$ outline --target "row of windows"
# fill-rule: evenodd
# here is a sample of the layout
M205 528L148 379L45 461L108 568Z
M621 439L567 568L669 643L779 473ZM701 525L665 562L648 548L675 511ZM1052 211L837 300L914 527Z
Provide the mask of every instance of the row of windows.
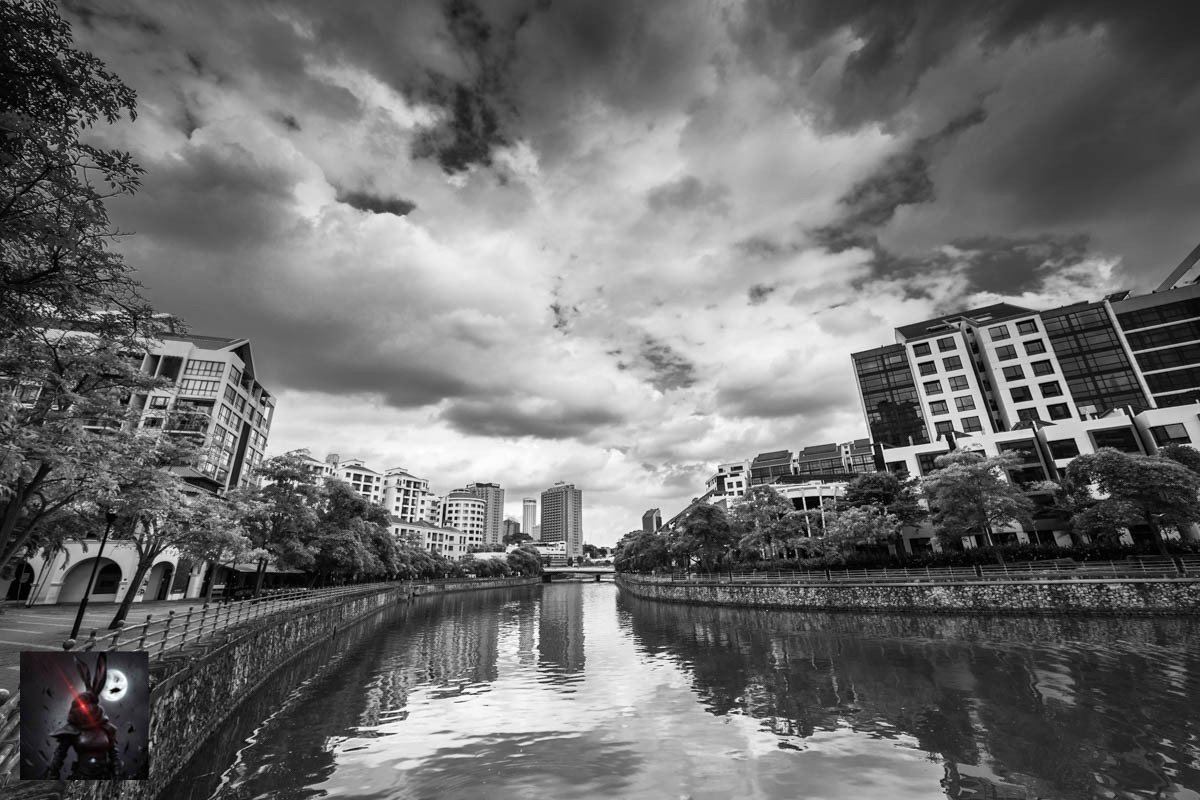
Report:
M907 372L907 360L902 349L898 348L896 351L876 356L855 357L854 360L857 372L861 375L884 371L897 371L902 370Z
M965 395L954 398L956 409L961 412L975 409L976 405L974 397L970 395ZM947 401L939 400L930 403L930 410L932 415L939 415L949 413Z
M1059 397L1063 395L1063 390L1059 382L1054 381L1039 384L1038 387L1042 397L1047 398ZM1025 386L1018 386L1010 388L1010 394L1014 402L1026 402L1033 399L1031 387Z
M1150 371L1173 368L1195 364L1200 364L1200 344L1192 343L1183 346L1167 349L1143 352L1136 354L1136 359L1139 365L1143 370Z
M1085 309L1055 316L1047 316L1043 315L1042 320L1046 330L1053 338L1055 334L1083 331L1102 327L1111 328L1111 321L1103 307L1097 305Z
M973 433L982 432L983 428L980 418L977 416L962 417L958 423L961 432L968 433ZM955 423L948 421L935 422L935 431L938 436L954 432L955 428Z
M1071 411L1069 405L1064 403L1050 404L1045 408L1050 420L1059 420L1068 419L1072 417ZM1017 414L1019 421L1033 421L1040 420L1039 411L1036 407L1028 408L1018 409Z
M1200 339L1200 319L1186 322L1169 325L1165 327L1141 332L1128 334L1127 338L1132 349L1139 350L1173 345L1188 341Z
M957 356L951 356L943 360L943 369L948 372L963 369L961 357ZM918 362L918 366L921 376L934 375L937 371L937 366L935 361Z
M957 349L957 343L954 337L943 337L936 340L939 352L949 352ZM932 352L931 345L927 342L923 342L913 345L913 353L918 356L929 356Z
M1152 393L1166 392L1193 388L1200 384L1200 367L1192 367L1168 372L1156 373L1145 376L1146 382Z
M1033 362L1030 366L1033 376L1040 376L1052 374L1054 370L1052 362L1048 360ZM1005 379L1011 381L1025 379L1024 368L1020 365L1003 366L1002 373Z
M219 376L224 372L225 363L220 361L214 361L189 359L186 364L185 372L192 375L213 376Z
M1122 327L1128 330L1163 324L1185 319L1200 317L1200 298L1194 298L1159 306L1117 314L1117 318Z
M1133 379L1133 374L1130 364L1122 351L1118 350L1074 356L1059 356L1061 369L1064 375L1069 378L1085 375L1091 375L1115 372L1123 372Z
M1011 332L1007 325L997 325L988 329L990 339L994 342L1011 338ZM1038 332L1038 326L1035 320L1025 320L1017 323L1016 326L1019 335L1026 335L1033 334Z
M1082 354L1122 348L1121 342L1116 332L1111 327L1084 332L1072 333L1054 340L1054 350L1061 356Z
M1045 342L1041 339L1035 339L1023 342L1023 346L1027 355L1035 355L1047 352ZM1009 360L1018 356L1015 345L1003 345L996 349L997 358L1001 361Z
M208 395L216 395L220 385L219 381L192 379L185 379L179 382L179 389L181 393L189 394Z

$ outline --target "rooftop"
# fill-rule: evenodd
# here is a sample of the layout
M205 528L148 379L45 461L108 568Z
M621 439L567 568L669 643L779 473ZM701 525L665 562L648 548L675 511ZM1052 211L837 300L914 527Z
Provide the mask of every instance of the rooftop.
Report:
M1006 303L999 303L961 312L957 312L939 317L899 327L895 330L904 341L936 335L950 330L954 322L964 319L978 325L1004 320L1014 317L1037 313L1033 310Z

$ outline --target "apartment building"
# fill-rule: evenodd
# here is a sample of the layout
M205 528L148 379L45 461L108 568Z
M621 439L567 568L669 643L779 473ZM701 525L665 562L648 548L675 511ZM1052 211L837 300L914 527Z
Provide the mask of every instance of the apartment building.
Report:
M468 535L457 528L423 520L402 520L392 516L390 523L390 529L393 535L409 546L439 553L449 558L456 559L467 554L469 545Z
M582 556L582 492L573 485L560 482L541 493L541 520L539 541L547 543L565 542L567 558Z
M660 509L656 508L646 510L642 516L642 532L655 533L662 527L662 518Z
M498 483L480 483L476 482L467 485L465 490L485 501L483 543L491 545L497 545L501 544L503 532L502 527L505 493Z
M391 516L405 522L416 522L421 521L432 522L439 519L440 511L440 503L437 497L429 488L428 480L414 475L401 466L386 471L383 480L383 504Z
M441 502L441 526L455 529L465 534L466 546L485 544L487 504L485 500L479 497L472 491L465 489L461 489L450 492Z
M537 498L523 498L522 503L523 518L522 521L522 530L527 534L537 539L537 502Z
M258 381L249 340L208 336L165 335L143 358L142 372L167 380L164 388L130 398L130 407L140 413L136 424L140 429L193 438L203 444L203 453L195 475L184 475L217 491L256 485L254 470L264 457L275 406L274 396Z

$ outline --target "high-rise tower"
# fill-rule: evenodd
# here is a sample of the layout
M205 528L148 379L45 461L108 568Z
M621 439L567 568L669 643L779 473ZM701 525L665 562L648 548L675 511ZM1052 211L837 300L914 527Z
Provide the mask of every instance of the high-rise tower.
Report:
M582 555L582 492L571 484L565 484L560 482L541 493L541 526L540 541L549 543L559 541L566 542L568 559Z

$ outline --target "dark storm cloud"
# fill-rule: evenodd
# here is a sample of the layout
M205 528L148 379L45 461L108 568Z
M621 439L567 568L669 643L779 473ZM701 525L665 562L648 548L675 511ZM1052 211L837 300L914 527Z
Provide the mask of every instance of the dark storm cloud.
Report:
M647 382L657 390L664 393L671 390L690 387L697 382L696 365L681 355L664 342L651 336L644 336L639 347L637 365L648 375Z
M765 302L768 297L779 287L761 284L754 284L748 290L748 301L750 305L759 305Z
M387 197L359 191L343 191L338 193L338 201L347 204L356 209L376 214L390 214L401 217L405 216L416 208L416 204L403 198L397 197Z
M585 436L599 427L620 423L623 417L611 410L599 407L571 408L560 402L523 407L518 397L501 398L491 397L485 400L464 400L452 402L439 417L461 433L480 436L517 438L526 437L559 440Z
M651 211L660 212L675 210L687 212L705 210L720 214L729 211L728 195L730 191L725 187L717 185L707 185L694 176L689 175L654 188L647 193L646 203Z

